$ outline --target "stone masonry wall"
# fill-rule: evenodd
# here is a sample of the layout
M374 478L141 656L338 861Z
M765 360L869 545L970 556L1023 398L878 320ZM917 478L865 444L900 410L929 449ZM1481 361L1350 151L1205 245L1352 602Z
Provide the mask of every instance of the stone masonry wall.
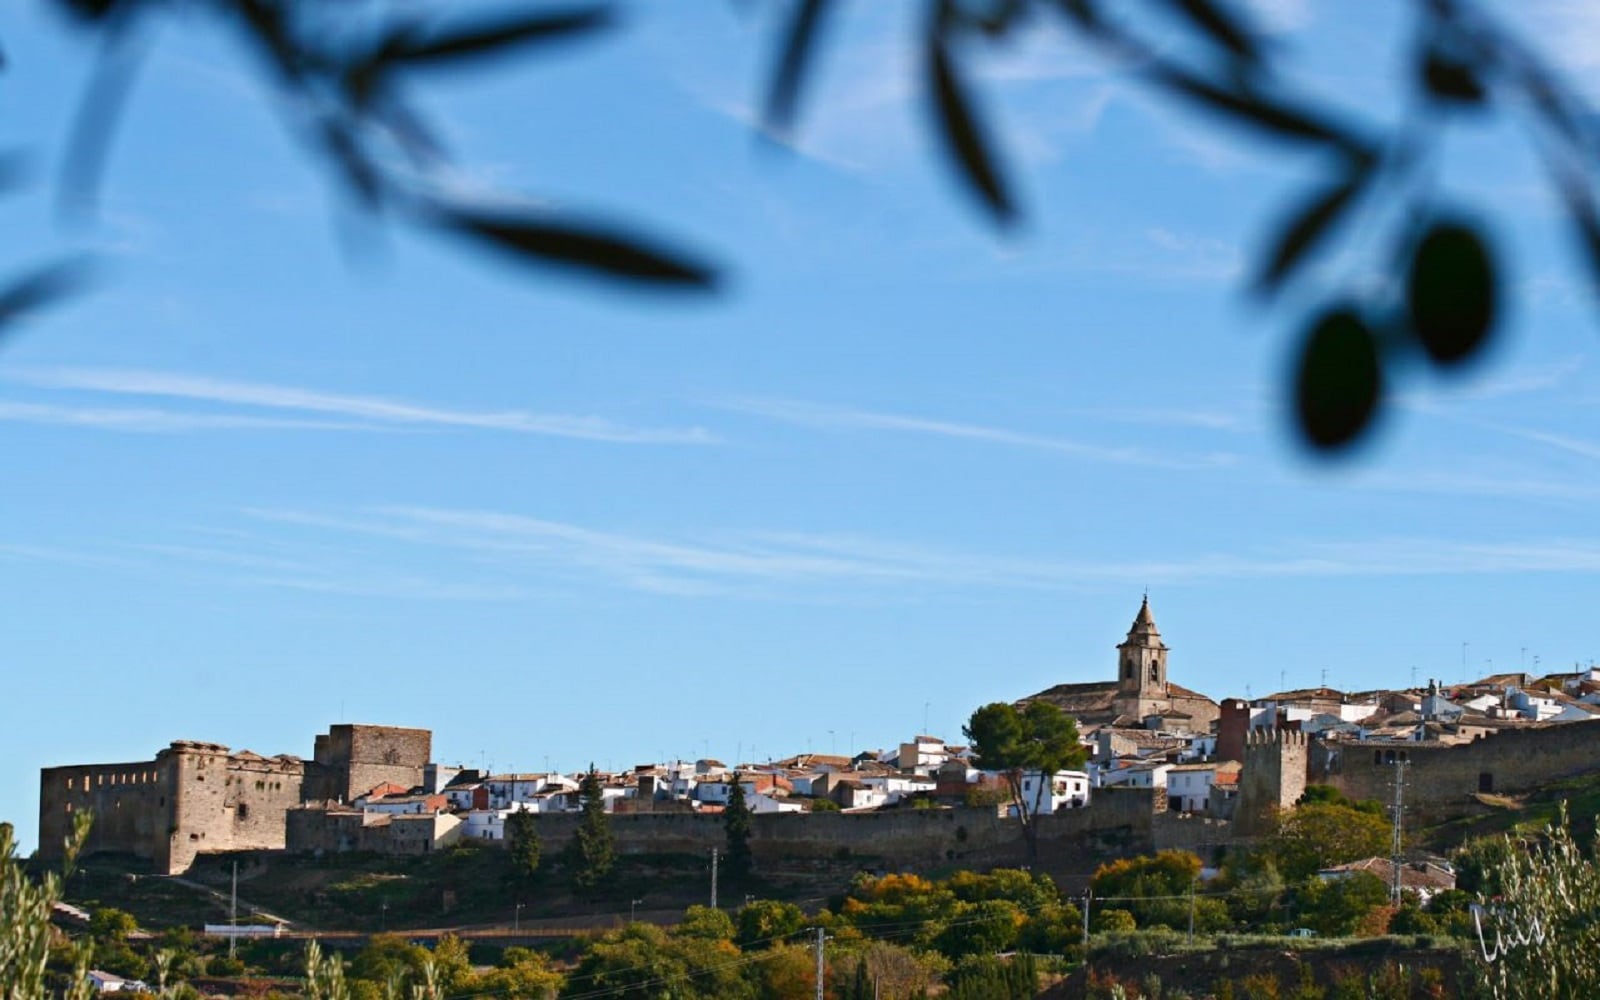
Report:
M769 814L752 817L752 851L758 864L818 860L859 859L863 864L924 869L958 862L983 867L1028 863L1020 822L988 808L959 807L952 809L901 809L861 813ZM1083 872L1092 859L1126 851L1142 852L1153 849L1151 818L1154 804L1151 790L1100 790L1089 807L1040 818L1039 868L1051 874ZM612 815L609 822L620 854L665 853L706 854L727 844L721 815L638 813ZM546 857L565 849L583 818L578 813L538 814L537 829Z
M73 828L75 813L90 810L95 817L86 851L120 852L153 859L156 844L165 839L172 822L172 781L166 761L158 760L110 764L64 766L42 769L39 826L39 850L41 858L60 859L64 841Z
M259 848L280 849L284 846L285 811L299 802L305 765L296 758L232 757L225 746L179 742L163 753L172 757L176 785L180 790L171 832L155 861L168 872L186 871L198 853Z
M337 800L347 802L386 782L409 788L422 784L424 768L431 758L431 730L413 728L351 724L330 726L329 733L316 737L314 758L319 773L306 793L308 798Z
M1291 808L1303 796L1307 783L1309 756L1308 740L1305 734L1295 731L1274 729L1253 731L1246 736L1240 779L1240 792L1235 815L1237 834L1248 835L1259 832L1266 817L1276 810Z
M1582 722L1500 732L1463 745L1371 743L1330 744L1319 747L1313 762L1312 780L1333 785L1353 799L1390 799L1395 767L1381 762L1385 753L1404 751L1408 760L1405 797L1409 817L1423 818L1447 813L1481 790L1503 793L1523 792L1561 778L1600 771L1600 722Z
M174 873L186 870L197 852L284 847L284 811L300 801L304 765L297 759L231 755L227 746L178 740L147 762L50 768L41 770L40 852L44 858L58 858L75 813L87 810L95 815L86 851L127 853L150 861L159 872Z

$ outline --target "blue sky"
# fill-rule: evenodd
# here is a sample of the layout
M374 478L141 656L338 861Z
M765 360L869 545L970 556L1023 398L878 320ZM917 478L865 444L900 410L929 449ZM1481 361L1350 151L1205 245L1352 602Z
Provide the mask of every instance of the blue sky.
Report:
M89 247L99 263L94 289L16 330L0 347L0 579L3 590L0 810L32 844L41 765L146 758L175 738L309 756L313 734L340 720L430 726L440 760L516 768L622 766L665 756L765 757L890 744L926 727L953 739L972 708L1063 682L1104 679L1146 587L1179 682L1218 697L1319 683L1361 689L1600 656L1590 610L1600 598L1594 305L1568 259L1557 210L1515 132L1465 123L1441 174L1441 198L1490 219L1514 256L1514 306L1491 363L1455 379L1401 371L1380 440L1351 462L1308 461L1289 434L1282 388L1302 299L1268 310L1242 292L1254 249L1314 170L1159 102L1069 41L1046 36L985 61L978 76L1028 214L1018 233L997 236L943 169L907 68L903 6L858 4L833 38L792 150L757 141L752 127L773 26L754 5L636 3L616 36L510 69L452 76L423 91L459 155L458 189L638 221L727 267L717 296L640 294L562 274L531 274L418 234L354 220L284 130L281 108L218 35L170 29L157 38L113 152L95 225L60 226L51 181L91 52L39 3L0 3L0 140L36 155L35 186L0 203L0 267ZM1399 5L1260 2L1253 9L1298 56L1305 86L1381 118L1398 105ZM1599 25L1585 5L1540 1L1515 12L1581 82L1600 68ZM1326 281L1384 283L1365 254L1326 260Z

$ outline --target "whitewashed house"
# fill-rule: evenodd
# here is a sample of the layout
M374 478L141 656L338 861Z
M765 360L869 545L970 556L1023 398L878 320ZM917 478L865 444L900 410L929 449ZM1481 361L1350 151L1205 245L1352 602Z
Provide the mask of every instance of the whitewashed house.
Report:
M761 792L757 792L747 795L746 804L752 814L800 813L807 811L805 803L798 801L793 801Z
M932 736L917 735L912 742L900 744L894 764L902 771L930 774L943 764L948 758L948 751L943 740Z
M920 793L932 794L936 787L936 781L931 777L915 774L888 774L863 775L856 778L863 786L883 791L883 804L889 805Z
M1177 812L1198 813L1207 811L1210 803L1211 791L1215 783L1216 763L1192 763L1175 765L1168 770L1166 785L1170 809Z
M562 789L575 790L580 786L578 781L559 773L531 773L527 774L508 774L491 776L481 784L488 790L488 807L497 809L509 807L518 803L531 802L542 793L551 789Z
M719 778L711 778L699 781L694 787L693 796L694 801L710 805L726 805L731 795L732 781ZM756 793L758 785L756 778L750 775L741 775L739 781L747 800Z
M505 828L505 819L515 810L507 809L476 809L465 813L461 836L467 839L494 841L506 839Z
M1042 816L1064 809L1082 808L1088 804L1090 793L1090 778L1086 771L1061 770L1046 778L1039 771L1025 772L1022 777L1021 787L1022 797L1032 812Z
M1150 762L1144 761L1128 762L1119 760L1114 768L1102 768L1099 773L1100 783L1102 787L1119 786L1139 788L1166 788L1168 773L1174 765L1166 762Z
M388 796L380 798L358 799L357 803L364 812L392 815L426 815L443 813L449 809L449 799L442 794L424 795Z

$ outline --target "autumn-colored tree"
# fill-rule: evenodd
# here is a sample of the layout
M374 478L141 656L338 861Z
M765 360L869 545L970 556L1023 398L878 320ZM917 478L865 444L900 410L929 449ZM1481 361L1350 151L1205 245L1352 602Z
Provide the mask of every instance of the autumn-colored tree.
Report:
M1350 806L1324 803L1314 803L1299 806L1277 817L1276 828L1264 847L1285 879L1292 883L1305 879L1326 868L1374 856L1387 856L1391 847L1391 826L1382 816Z
M735 918L736 926L735 940L743 948L757 948L770 946L797 933L806 925L805 913L795 904L774 900L756 900L739 909Z
M1331 879L1310 878L1295 891L1295 912L1300 923L1328 936L1345 936L1353 934L1373 911L1388 904L1389 889L1382 879L1368 872L1353 872L1347 875Z

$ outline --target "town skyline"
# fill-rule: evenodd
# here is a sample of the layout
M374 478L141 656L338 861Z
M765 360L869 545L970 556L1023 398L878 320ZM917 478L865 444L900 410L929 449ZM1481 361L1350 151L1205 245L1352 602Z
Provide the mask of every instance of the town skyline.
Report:
M757 812L809 812L818 796L852 812L907 805L905 799L932 796L960 804L998 775L977 769L993 748L957 743L924 727L908 738L857 745L854 731L841 754L831 728L829 749L737 751L727 762L710 757L658 757L600 768L593 753L588 766L563 775L546 754L540 770L433 755L432 729L339 722L317 737L313 755L257 751L216 742L177 738L147 761L141 753L106 762L45 767L40 777L40 850L53 857L80 810L90 810L110 824L91 835L90 848L132 851L180 874L198 852L285 847L285 809L289 810L288 851L354 849L351 829L403 814L416 821L361 834L370 849L404 853L445 847L459 839L502 840L505 817L520 807L543 813L578 811L580 777L599 772L610 812L614 796L636 803L629 811L654 812L663 797L682 807L721 809L733 774L748 780ZM1308 740L1328 741L1320 765L1336 775L1346 748L1412 748L1468 747L1481 767L1518 769L1481 738L1505 732L1537 739L1548 723L1562 728L1553 745L1585 752L1591 741L1568 725L1600 720L1600 668L1548 675L1502 674L1452 686L1431 677L1425 686L1348 692L1321 687L1274 692L1254 699L1212 698L1169 677L1166 646L1146 595L1119 649L1118 665L1107 679L1061 684L1022 697L1022 701L1044 701L1075 721L1087 771L1059 771L1045 813L1088 807L1092 787L1148 788L1170 796L1172 810L1233 819L1247 744L1272 749L1293 740L1300 774L1269 791L1271 776L1243 774L1254 782L1244 824L1274 800L1291 807L1306 784ZM1017 797L1041 796L1045 786L1037 776L1021 779ZM1493 790L1494 771L1479 772L1480 791ZM1227 784L1220 802L1211 802L1213 782Z
M1042 35L976 71L1029 210L1019 232L997 237L934 159L893 16L871 6L843 22L789 150L765 148L752 130L772 25L721 6L636 6L616 36L496 78L460 78L434 96L464 154L463 192L505 191L641 226L724 265L719 294L672 298L511 269L403 231L380 237L352 222L281 126L278 107L224 38L170 31L154 45L108 160L95 224L58 226L53 172L89 66L86 42L42 3L1 10L0 137L36 158L35 183L2 202L4 272L90 247L97 280L0 340L0 564L7 605L0 712L0 813L31 847L41 766L144 755L178 737L276 753L300 747L308 720L426 726L466 763L570 772L597 763L844 748L850 733L955 735L977 705L1113 675L1117 644L1146 589L1170 646L1172 679L1218 698L1320 685L1360 691L1511 671L1556 672L1600 657L1589 610L1600 598L1594 318L1536 163L1500 133L1467 130L1441 190L1466 210L1492 205L1518 252L1517 296L1490 363L1452 378L1404 371L1374 446L1334 464L1310 461L1293 441L1282 392L1296 316L1244 297L1253 252L1307 178L1237 136L1183 119L1069 41ZM1398 14L1265 0L1252 6L1283 45L1304 45L1310 82L1353 103L1390 108L1396 82L1347 56L1403 45ZM1577 80L1594 78L1585 14L1552 1L1521 12ZM1312 37L1349 40L1344 56L1311 46ZM572 94L588 95L605 114L575 111Z

